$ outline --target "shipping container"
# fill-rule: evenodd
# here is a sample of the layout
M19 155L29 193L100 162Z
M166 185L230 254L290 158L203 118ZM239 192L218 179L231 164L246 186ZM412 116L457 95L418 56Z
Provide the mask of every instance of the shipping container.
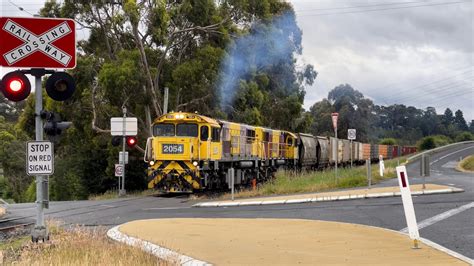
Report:
M364 161L370 158L371 152L371 145L369 144L364 143L362 144L363 148L363 156L362 158Z
M370 157L372 161L377 161L379 158L379 146L376 144L370 144Z
M379 153L379 159L381 155L383 160L388 158L388 146L386 145L378 145Z

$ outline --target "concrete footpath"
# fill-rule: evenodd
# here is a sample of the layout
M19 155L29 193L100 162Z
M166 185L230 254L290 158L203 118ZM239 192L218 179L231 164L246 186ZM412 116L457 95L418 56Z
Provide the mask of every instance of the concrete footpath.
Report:
M262 205L285 204L305 203L310 202L333 201L369 198L394 197L400 195L400 189L397 185L392 187L376 187L368 189L358 189L317 193L291 195L251 198L219 201L204 202L195 204L192 207L222 207L243 206ZM449 186L433 184L426 184L425 190L421 185L410 185L412 195L437 194L462 192L465 190Z
M465 261L431 246L424 243L420 244L421 249L412 249L413 243L407 235L395 231L362 225L333 222L292 219L231 219L177 218L175 219L158 219L133 221L113 228L108 232L108 236L118 241L137 246L173 263L185 265L203 265L207 264L224 265L293 265L297 264L314 265L468 265L473 261Z

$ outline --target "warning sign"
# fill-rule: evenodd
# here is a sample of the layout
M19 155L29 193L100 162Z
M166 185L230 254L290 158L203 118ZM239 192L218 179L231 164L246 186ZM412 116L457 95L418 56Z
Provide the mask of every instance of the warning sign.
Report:
M123 165L121 164L115 164L115 176L117 177L121 177L123 174Z
M54 151L53 144L48 141L32 141L27 143L26 171L28 175L52 175L54 172Z

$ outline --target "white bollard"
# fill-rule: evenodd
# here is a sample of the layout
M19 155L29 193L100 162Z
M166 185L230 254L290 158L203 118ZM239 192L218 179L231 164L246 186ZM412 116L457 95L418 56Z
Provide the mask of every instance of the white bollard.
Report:
M383 158L381 155L379 158L379 172L381 177L383 177L385 168Z
M419 248L418 244L420 237L416 217L413 203L407 174L405 166L398 166L396 168L402 200L404 211L408 229L409 236L413 241L413 248L417 249Z

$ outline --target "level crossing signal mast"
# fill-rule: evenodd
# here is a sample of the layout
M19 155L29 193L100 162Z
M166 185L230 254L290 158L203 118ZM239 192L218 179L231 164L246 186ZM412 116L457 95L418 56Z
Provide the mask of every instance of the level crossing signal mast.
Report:
M27 169L39 169L39 171L27 171L27 175L36 175L36 202L37 212L36 223L32 231L32 241L36 242L40 239L47 240L49 236L44 220L44 208L48 208L48 176L54 173L54 151L52 143L48 141L43 141L43 133L53 137L58 135L72 124L68 122L63 122L57 114L49 112L43 110L43 96L42 77L50 75L46 82L45 87L48 96L56 101L65 101L73 95L76 86L73 78L68 73L55 71L52 69L73 69L76 65L76 42L75 21L67 18L32 18L4 17L0 16L0 66L15 69L23 69L10 72L0 79L0 90L4 97L11 101L17 102L25 100L31 94L31 85L26 75L34 76L35 96L35 141L28 142L27 151L32 159L28 160ZM52 159L50 160L37 161L39 157ZM44 147L39 152L33 147ZM28 147L32 147L31 151Z

